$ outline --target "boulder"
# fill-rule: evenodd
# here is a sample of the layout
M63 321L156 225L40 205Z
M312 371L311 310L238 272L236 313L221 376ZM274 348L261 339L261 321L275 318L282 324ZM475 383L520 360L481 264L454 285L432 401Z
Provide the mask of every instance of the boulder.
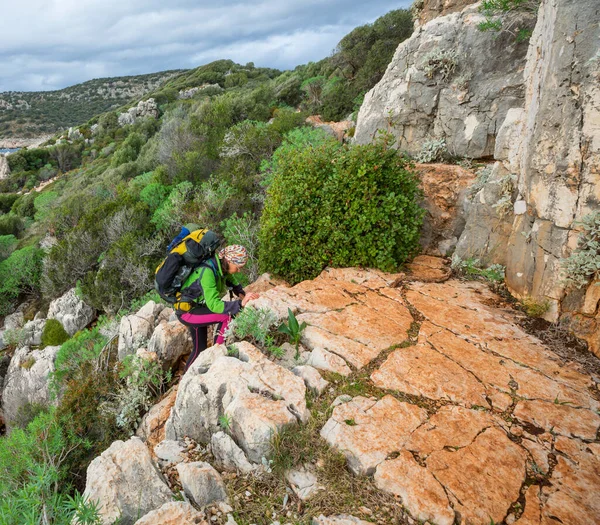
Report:
M267 291L278 286L287 286L287 282L286 284L285 281L272 277L269 273L264 273L259 276L255 281L244 288L247 293L262 293Z
M300 500L304 501L308 499L320 490L325 488L318 484L317 477L310 469L305 466L299 469L294 469L286 472L285 477L294 492Z
M178 463L177 470L182 486L187 496L200 508L215 502L227 502L228 498L226 488L220 475L209 463L203 462L194 462L190 463Z
M66 332L71 336L84 328L94 319L95 315L94 309L86 304L77 296L74 288L50 303L47 317L50 319L56 319L61 322Z
M23 312L18 311L14 313L6 316L4 320L4 330L17 330L22 328L25 324Z
M215 464L219 469L229 471L239 471L243 473L251 473L256 467L249 463L243 451L227 433L221 431L212 435L211 440L211 450L215 460Z
M188 447L183 443L178 441L168 440L164 440L154 447L154 453L160 462L167 464L171 463L174 464L181 463L185 458L185 453Z
M42 350L32 350L26 346L17 349L11 360L5 376L2 397L2 407L6 424L9 429L18 419L20 410L30 404L37 404L46 406L51 403L48 376L55 368L54 363L60 346L47 347Z
M159 114L158 106L153 98L148 98L150 99L141 101L135 106L123 113L119 114L118 119L119 126L131 125L141 119L148 118L158 118Z
M46 319L35 319L26 323L21 330L21 334L19 340L20 346L37 346L41 345L42 341L42 334L46 323Z
M159 508L148 513L142 518L135 522L135 525L196 525L202 521L203 517L203 513L198 512L191 504L187 502L178 501L174 502L166 503Z
M130 525L136 522L139 518L173 500L173 495L152 460L149 450L139 438L133 437L126 441L114 441L109 448L91 462L87 470L86 487L83 497L97 503L102 525L112 525L117 519L124 525Z
M192 348L192 342L188 328L177 320L169 322L163 320L154 330L148 344L148 351L156 353L158 360L162 363L164 368L171 368L176 364L180 357L191 352Z
M154 446L165 439L165 424L170 415L171 411L176 399L177 391L177 384L165 396L162 400L154 405L144 416L135 434L145 441L150 448L154 448Z
M502 163L498 162L492 166L483 169L487 170L487 181L477 193L469 195L467 202L466 224L456 246L455 256L462 260L473 258L479 259L482 265L487 266L494 264L506 265L509 239L511 235L512 222L514 218L514 202L517 197L515 190L516 181L511 173L506 169Z
M298 366L292 369L292 372L303 379L307 388L313 391L317 395L321 395L325 389L329 384L329 382L323 379L317 370L311 366Z
M466 6L462 11L436 18L415 30L412 36L400 44L381 81L366 95L358 115L355 142L361 144L372 142L379 130L389 130L397 139L397 148L417 155L430 139L444 139L447 151L456 156L474 158L490 157L494 152L496 134L510 109L522 107L524 103L523 68L528 44L517 42L510 32L481 32L477 26L486 19L478 10L478 5ZM532 27L535 22L534 15L521 14L520 26Z
M412 7L416 18L415 23L417 26L425 24L435 18L459 11L461 11L467 6L475 3L479 0L417 0Z
M164 308L153 301L148 301L137 313L125 316L121 320L119 329L118 350L118 356L121 361L128 355L134 354L137 349L146 345L153 333L157 322L157 318Z
M225 345L217 345L201 353L182 379L177 394L177 399L167 423L167 439L180 439L187 436L199 442L208 443L212 434L219 432L225 420L233 438L252 462L260 463L262 458L270 454L270 441L273 433L286 426L308 421L309 413L306 407L304 382L290 371L272 362L252 345L246 342L235 343L239 351L239 358L228 356Z

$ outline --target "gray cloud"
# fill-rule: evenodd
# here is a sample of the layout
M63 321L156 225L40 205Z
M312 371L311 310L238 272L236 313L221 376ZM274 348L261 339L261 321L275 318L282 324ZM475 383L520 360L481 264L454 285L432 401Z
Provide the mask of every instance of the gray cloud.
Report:
M254 1L224 0L218 3L193 0L79 0L22 0L0 8L0 91L29 91L57 89L93 78L139 74L171 69L192 68L217 59L226 58L242 63L252 61L258 66L286 69L327 56L343 36L355 27L372 21L390 10L409 6L412 0L358 2L351 0L306 0L296 5L284 0L262 0Z

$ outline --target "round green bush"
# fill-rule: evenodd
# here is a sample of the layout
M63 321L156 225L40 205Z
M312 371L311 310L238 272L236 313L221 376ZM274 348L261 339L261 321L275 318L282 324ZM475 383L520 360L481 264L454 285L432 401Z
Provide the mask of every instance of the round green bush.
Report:
M340 146L335 140L324 139L319 142L305 141L288 142L278 149L271 163L270 184L261 221L259 257L261 269L278 275L293 283L314 278L327 266L340 267L358 266L376 268L386 271L393 271L417 251L424 210L419 205L421 193L418 187L418 180L407 161L396 150L388 148L383 142L353 147ZM313 131L299 131L307 135Z
M45 324L42 334L41 340L44 347L49 346L58 346L70 339L69 335L59 321L55 319L48 319Z

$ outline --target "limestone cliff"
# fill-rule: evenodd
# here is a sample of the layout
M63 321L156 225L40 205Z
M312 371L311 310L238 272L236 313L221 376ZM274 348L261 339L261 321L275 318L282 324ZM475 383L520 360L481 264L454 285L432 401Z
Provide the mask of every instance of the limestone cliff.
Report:
M366 96L359 113L355 137L356 143L366 143L372 141L379 130L387 130L394 134L399 148L413 154L418 153L429 139L444 139L450 154L474 158L491 157L494 152L497 132L510 109L524 107L523 69L528 45L517 43L512 35L501 33L481 32L477 25L485 19L478 11L478 5L472 5L459 12L436 18L416 29L413 35L399 46L382 80Z
M556 321L560 319L567 321L578 334L586 338L595 354L600 351L597 314L598 306L597 287L593 284L587 291L567 289L563 276L562 261L577 245L579 222L586 214L599 211L600 183L600 64L598 54L600 43L600 4L593 0L547 0L542 3L535 30L530 43L525 71L526 98L524 108L510 110L500 130L495 152L498 162L495 168L501 178L512 175L516 182L513 208L500 220L483 222L480 217L470 216L458 247L460 257L475 256L507 265L507 286L516 297L531 297L540 302L549 301L550 309L546 315L548 320ZM495 243L489 243L484 236L499 227L509 233L500 235Z

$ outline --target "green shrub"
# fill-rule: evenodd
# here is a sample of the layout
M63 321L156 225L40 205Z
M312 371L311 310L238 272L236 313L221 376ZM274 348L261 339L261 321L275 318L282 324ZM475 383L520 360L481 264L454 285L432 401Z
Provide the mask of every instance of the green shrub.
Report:
M44 254L43 250L39 249L34 246L30 246L13 252L8 258L0 263L0 315L5 315L11 311L16 301L22 293L31 294L39 292L39 287L42 270L42 261Z
M18 241L14 235L2 235L0 238L0 263L4 260L9 257L16 247Z
M462 260L455 254L452 259L452 268L458 275L471 280L484 279L494 283L503 282L505 278L505 267L499 264L493 264L487 267L484 267L479 259L475 258L470 258Z
M16 215L12 214L0 215L0 235L12 235L16 237L19 237L25 228L22 218Z
M169 195L171 188L158 183L151 183L142 189L139 196L141 201L147 204L151 210L155 210L159 208Z
M59 321L55 319L48 319L45 323L41 338L43 347L61 345L69 339L69 335Z
M38 195L34 200L34 208L35 210L34 217L36 221L41 221L45 219L49 214L51 210L56 204L60 195L56 192L52 191L47 191Z
M15 201L19 198L19 194L9 193L2 193L0 196L0 212L5 213L9 213Z
M229 324L225 335L228 339L233 338L237 340L247 340L262 347L267 347L273 345L273 337L271 333L274 328L277 321L277 317L274 312L267 308L263 308L257 309L251 306L248 306L240 311L240 313Z
M171 379L170 371L165 372L157 361L150 361L135 355L129 355L121 364L119 375L122 382L110 400L102 404L101 409L116 421L116 425L128 435L132 435L139 425L142 416L153 404L158 396L165 391L165 387Z
M316 277L326 266L342 267L351 266L375 267L386 271L393 271L417 250L423 211L418 204L420 194L417 178L404 158L392 149L387 149L383 143L343 148L334 140L325 140L320 145L305 147L286 144L275 153L272 165L272 181L261 220L259 258L261 268L283 277L293 283Z
M421 150L414 157L416 162L423 163L441 162L448 160L449 156L446 144L445 139L439 139L427 138L422 145Z

